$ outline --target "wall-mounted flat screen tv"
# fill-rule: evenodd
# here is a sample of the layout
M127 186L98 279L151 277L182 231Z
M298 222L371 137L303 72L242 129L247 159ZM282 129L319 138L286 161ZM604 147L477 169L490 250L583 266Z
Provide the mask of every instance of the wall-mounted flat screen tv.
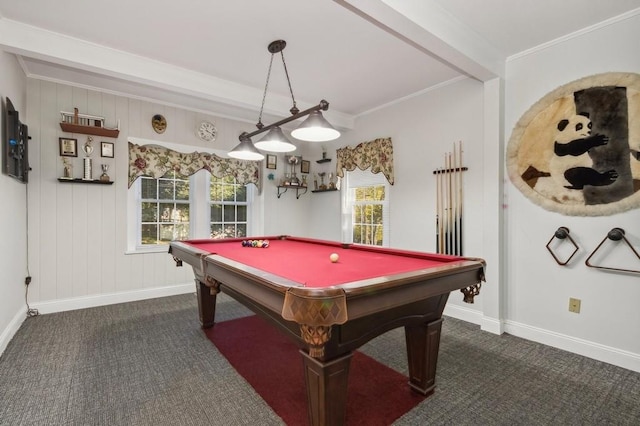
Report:
M7 98L3 106L3 136L2 140L3 162L3 173L16 179L24 183L28 183L28 173L30 169L28 162L28 126L20 122L19 115L9 98Z

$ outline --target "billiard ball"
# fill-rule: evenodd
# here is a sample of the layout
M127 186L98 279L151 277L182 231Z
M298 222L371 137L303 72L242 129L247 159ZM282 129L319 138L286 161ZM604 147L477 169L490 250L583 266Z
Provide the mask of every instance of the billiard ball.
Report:
M336 263L339 259L339 255L336 253L332 253L329 257L331 262L334 263Z

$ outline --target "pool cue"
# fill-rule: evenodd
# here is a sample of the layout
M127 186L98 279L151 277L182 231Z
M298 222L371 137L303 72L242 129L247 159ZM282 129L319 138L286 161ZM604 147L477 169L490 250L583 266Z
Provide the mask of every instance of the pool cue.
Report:
M459 225L458 223L459 233L459 255L463 256L463 251L462 247L463 237L462 227L463 223L463 175L463 158L462 141L459 141L458 144L459 156L458 154L459 162L459 182L458 186L459 194L459 206L458 217Z
M454 241L452 254L457 255L458 253L458 246L459 242L458 235L458 205L459 201L457 197L458 193L457 187L458 183L458 173L456 169L458 161L457 158L457 153L455 143L453 144L452 165L452 171L453 185L454 191L452 196L453 224L454 233L453 238Z
M453 220L452 199L453 191L452 184L451 161L451 153L447 153L446 158L447 165L448 189L448 247L447 254L451 254L453 247Z
M440 225L440 253L445 253L445 232L446 218L444 213L445 211L445 204L444 181L444 175L442 174L442 170L439 170L438 177L438 182L440 193L439 219Z
M436 252L441 254L441 234L440 229L441 223L440 225L441 219L440 221L441 216L440 211L441 202L440 183L440 174L438 170L436 170Z
M453 240L451 254L457 254L457 201L456 197L457 193L457 174L456 170L457 160L457 155L454 144L452 152L451 172L452 182L452 200L451 204L452 214L452 224L453 234L452 238Z

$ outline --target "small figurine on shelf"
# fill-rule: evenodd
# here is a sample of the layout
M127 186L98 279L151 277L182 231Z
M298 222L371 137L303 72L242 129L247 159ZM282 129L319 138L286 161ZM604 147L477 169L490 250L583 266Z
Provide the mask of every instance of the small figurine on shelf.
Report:
M62 178L67 179L73 179L72 166L72 165L70 161L67 157L63 157L62 159L63 165L63 174Z
M324 180L326 173L327 172L322 172L317 174L320 176L321 182L319 188L319 190L326 190L327 188L326 183L325 185Z
M334 175L333 173L329 173L329 184L328 188L334 190L332 189L336 189L336 185L334 179Z
M314 190L318 190L318 175L316 174L314 174Z
M303 173L302 177L301 186L303 187L307 187L307 175L304 175Z
M109 165L107 164L102 164L101 167L103 172L101 176L100 177L100 181L105 182L109 182L110 180L110 178L107 172L109 168Z

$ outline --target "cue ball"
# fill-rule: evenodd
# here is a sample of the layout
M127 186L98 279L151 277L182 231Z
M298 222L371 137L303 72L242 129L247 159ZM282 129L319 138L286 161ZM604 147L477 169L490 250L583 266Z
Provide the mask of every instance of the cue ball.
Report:
M338 261L339 257L340 256L336 253L332 253L329 257L331 261L331 262L336 263Z

